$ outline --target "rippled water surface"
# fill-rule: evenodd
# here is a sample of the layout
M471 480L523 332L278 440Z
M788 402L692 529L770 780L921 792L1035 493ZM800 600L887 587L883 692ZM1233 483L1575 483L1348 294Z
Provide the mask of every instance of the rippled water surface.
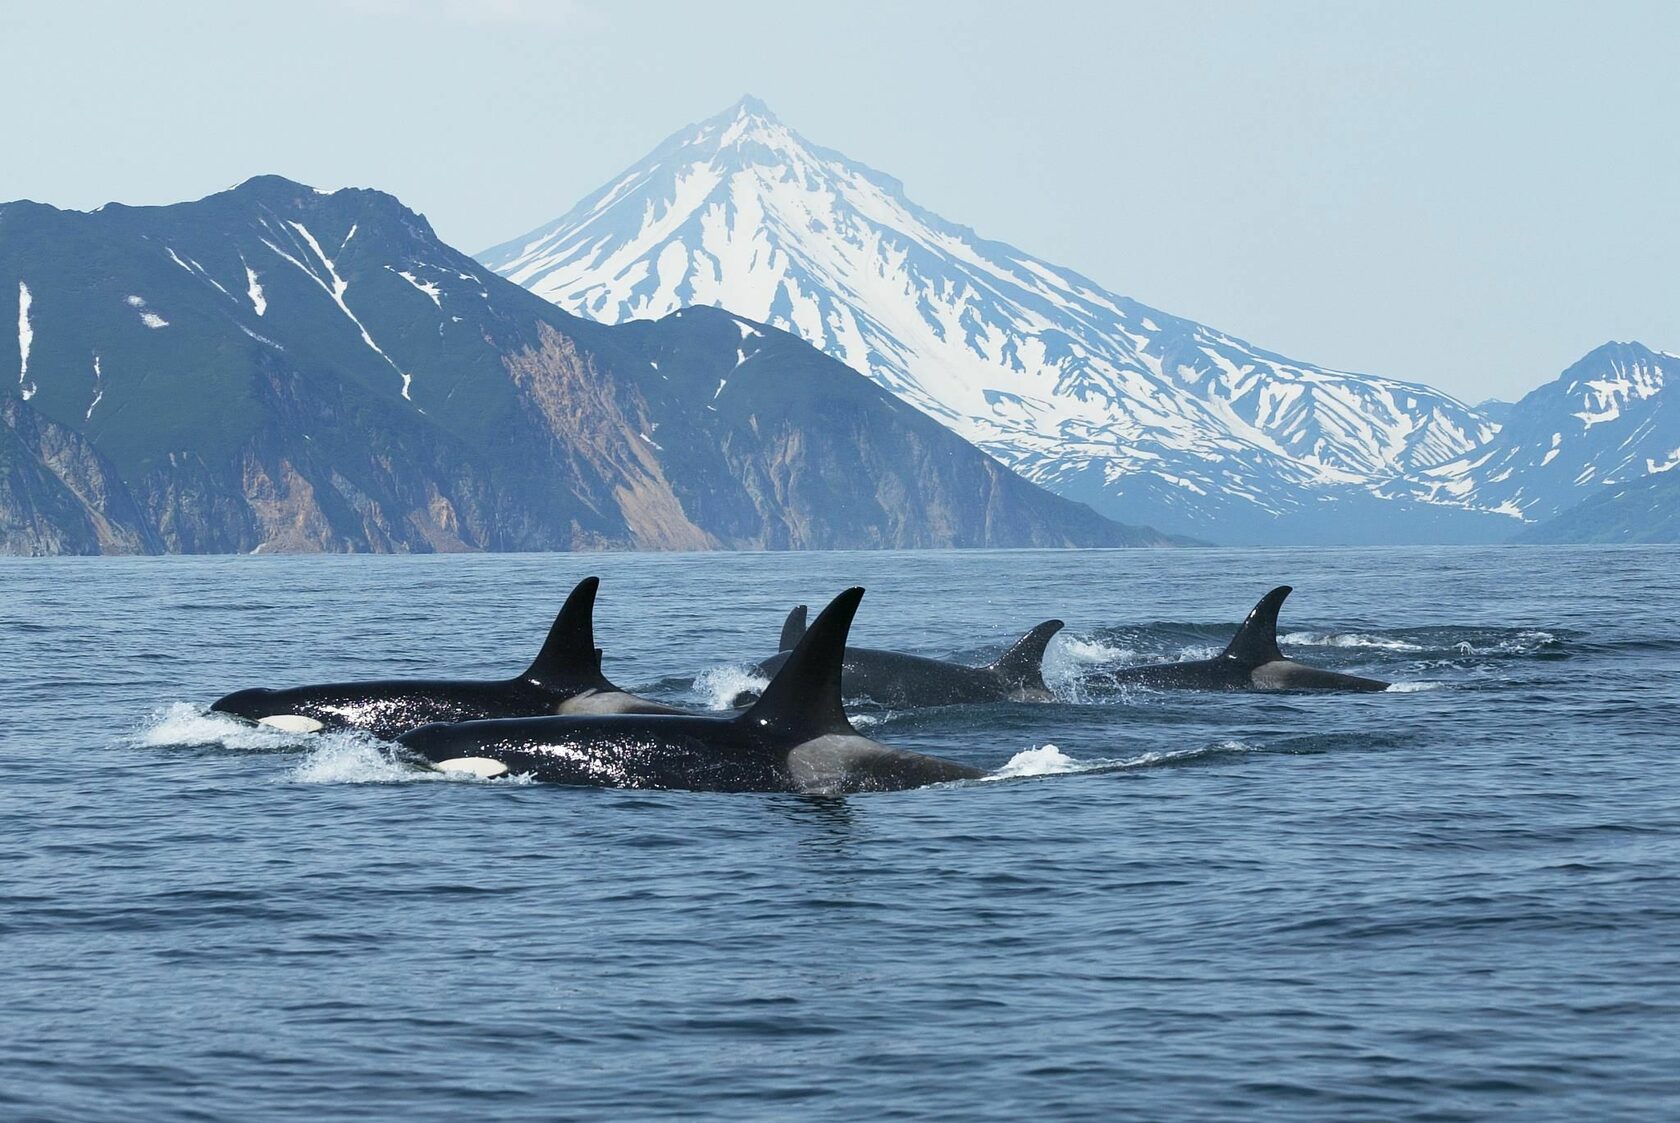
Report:
M1680 1113L1680 551L1673 549L1487 549L356 558L0 559L0 652L8 704L0 751L0 1114L6 1119L314 1118L985 1118L1656 1119ZM601 574L596 633L615 681L697 706L723 705L774 645L787 606L866 584L854 642L981 662L1048 615L1069 621L1047 660L1059 702L859 714L876 739L997 769L993 780L847 800L573 789L422 775L372 741L259 732L206 716L203 705L233 687L391 676L505 677L524 667L571 584ZM1265 589L1287 581L1283 646L1298 659L1398 683L1386 694L1333 696L1171 694L1103 685L1103 666L1212 654Z

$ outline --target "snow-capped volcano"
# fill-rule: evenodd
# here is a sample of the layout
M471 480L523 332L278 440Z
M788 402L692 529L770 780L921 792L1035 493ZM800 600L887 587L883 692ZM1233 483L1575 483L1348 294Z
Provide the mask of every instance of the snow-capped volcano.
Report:
M1397 540L1458 535L1406 522L1419 497L1378 494L1381 483L1455 460L1493 435L1498 427L1473 408L1433 388L1299 363L1104 290L1093 281L940 218L907 199L898 181L804 140L749 97L718 116L674 135L647 157L552 224L479 255L483 263L567 310L604 322L660 317L687 305L712 305L798 333L1039 483L1116 515L1222 541ZM1456 507L1447 517L1478 518Z

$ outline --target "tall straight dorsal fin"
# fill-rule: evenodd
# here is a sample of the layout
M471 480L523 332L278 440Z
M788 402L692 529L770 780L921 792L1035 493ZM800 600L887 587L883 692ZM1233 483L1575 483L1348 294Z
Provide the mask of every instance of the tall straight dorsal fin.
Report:
M590 575L579 582L570 594L553 622L543 646L523 677L533 685L569 689L612 689L600 670L601 654L595 645L593 631L593 610L599 584L599 578Z
M1258 666L1284 658L1277 644L1277 618L1282 604L1292 591L1292 587L1285 585L1273 589L1259 600L1223 653L1223 657L1233 658L1247 666Z
M803 741L827 734L856 734L842 706L841 682L847 635L864 590L858 586L842 592L818 616L793 649L758 701L737 720L769 730L791 741Z
M1018 640L1007 652L991 665L991 669L997 672L1014 687L1026 689L1045 689L1042 673L1042 661L1048 643L1065 625L1060 619L1050 619L1037 625Z
M792 650L805 633L807 626L807 605L799 604L794 607L787 616L780 634L778 652Z

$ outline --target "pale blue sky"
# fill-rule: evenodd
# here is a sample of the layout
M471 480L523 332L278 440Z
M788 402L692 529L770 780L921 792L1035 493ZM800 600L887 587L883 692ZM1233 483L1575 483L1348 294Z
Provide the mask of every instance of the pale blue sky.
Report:
M1468 399L1520 395L1607 338L1680 351L1680 3L1273 3L796 3L768 0L614 4L585 0L160 0L0 0L0 199L26 197L74 208L195 198L262 171L328 186L380 186L426 214L445 238L471 253L552 219L675 130L754 92L801 134L901 178L912 198L950 219L1087 274L1114 290L1301 359L1433 383Z

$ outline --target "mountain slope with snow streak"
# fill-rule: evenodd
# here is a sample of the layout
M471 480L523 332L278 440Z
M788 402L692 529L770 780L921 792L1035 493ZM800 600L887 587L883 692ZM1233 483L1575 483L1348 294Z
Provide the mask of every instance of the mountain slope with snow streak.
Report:
M1411 498L1379 495L1378 483L1453 460L1493 436L1497 426L1469 406L1429 387L1302 364L1112 293L1088 279L949 222L909 201L898 181L804 140L748 97L723 114L677 133L643 160L553 223L478 255L485 264L570 312L606 322L659 317L686 305L714 305L798 333L1035 481L1112 514L1222 541L1387 540L1500 536L1510 522L1467 511L1421 510Z

